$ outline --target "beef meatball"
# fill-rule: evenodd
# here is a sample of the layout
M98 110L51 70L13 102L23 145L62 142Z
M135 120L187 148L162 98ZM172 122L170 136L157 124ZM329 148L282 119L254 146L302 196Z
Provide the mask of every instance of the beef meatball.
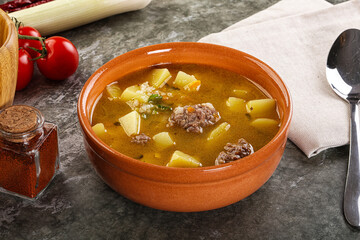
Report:
M246 139L240 138L236 144L231 143L227 143L224 148L225 151L220 152L218 156L215 161L215 165L218 165L234 161L247 156L253 153L254 151L252 145L245 140Z
M211 103L201 103L203 104L189 105L176 107L173 112L169 119L167 126L170 127L175 125L185 129L188 132L201 133L203 132L203 128L214 124L221 119L219 112L217 111Z

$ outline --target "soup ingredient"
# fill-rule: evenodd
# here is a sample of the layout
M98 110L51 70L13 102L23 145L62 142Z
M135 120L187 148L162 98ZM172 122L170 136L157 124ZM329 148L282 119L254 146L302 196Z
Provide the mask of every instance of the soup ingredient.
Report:
M215 161L215 165L223 164L231 162L240 159L249 155L253 153L254 151L252 145L248 143L245 139L241 138L236 144L231 143L227 143L224 148L225 151L220 152L218 156Z
M153 136L153 139L157 147L161 149L165 149L167 148L175 145L175 143L168 132L161 132Z
M58 36L47 38L45 42L47 53L45 57L36 60L38 68L43 75L49 79L54 80L63 80L69 77L74 74L78 66L79 62L79 56L76 48L71 41L65 38Z
M188 84L184 86L184 89L188 91L199 91L201 85L201 81L200 80L196 80L196 81L191 82Z
M31 61L31 57L29 53L23 49L20 49L19 52L18 74L17 80L16 91L18 91L24 89L29 83L31 79L33 74L34 66L33 62Z
M161 69L154 69L152 72L152 78L150 82L151 85L156 88L162 88L167 82L171 77L171 75L168 69L167 68L163 68Z
M201 167L202 165L198 160L193 157L178 150L176 150L173 154L170 160L167 164L166 166L169 167L190 168L197 167Z
M246 103L246 109L249 114L253 117L268 117L268 116L273 114L276 110L276 103L274 99L258 99L254 100L251 100Z
M27 106L18 106L9 107L0 112L0 190L9 193L28 198L34 198L46 188L56 173L59 167L59 157L57 131L57 126L51 123L41 121L42 117L41 113L37 109Z
M162 101L163 97L161 95L157 94L153 94L148 98L148 102L155 104L160 104Z
M208 138L206 139L209 141L211 141L218 138L230 129L230 124L226 122L222 123L212 131L211 132Z
M182 71L179 71L173 83L176 87L182 88L186 90L194 90L198 91L200 87L201 83L201 81L199 81L192 75L190 75Z
M227 101L226 100L226 105L228 106L231 111L236 112L244 112L245 108L245 104L246 104L245 100L240 98L234 97L229 97Z
M140 134L135 136L134 135L131 139L131 142L134 143L142 145L145 145L149 140L150 142L151 138L145 134L143 133Z
M279 125L278 121L273 119L265 118L258 118L254 120L249 124L252 126L258 129L259 131L264 132L270 132L275 130L273 129L278 129Z
M103 123L98 123L93 126L92 127L93 130L98 137L102 138L106 132L107 132Z
M119 117L119 121L126 134L129 136L135 135L139 134L140 130L141 119L140 115L137 111L133 111L120 118Z
M234 96L238 97L238 98L250 100L248 99L251 95L247 90L241 89L234 89L233 92Z
M48 2L52 1L54 0L13 0L15 1L10 1L6 3L0 5L0 8L6 12L11 13L11 12L15 12L20 10L32 7Z
M188 132L203 133L203 128L214 124L221 119L220 115L211 103L201 103L203 104L198 104L190 106L189 105L176 107L170 117L167 126L170 127L175 125L185 129Z
M27 39L23 39L19 38L19 48L22 48L26 50L31 56L31 58L35 58L39 56L40 54L36 51L32 50L31 48L39 49L40 50L42 49L42 45L40 41L38 40ZM37 37L41 37L40 33L34 28L29 26L19 26L18 31L19 34L21 35Z
M173 94L163 92L154 88L154 87L149 85L149 82L146 81L141 84L134 85L126 88L122 94L120 98L122 101L126 102L127 105L131 107L131 109L137 111L142 114L142 117L145 118L149 117L150 115L157 114L162 111L170 111L173 109L169 106L165 105L162 101L164 98L168 99Z
M141 103L147 102L148 98L148 96L142 90L141 92L140 86L136 85L128 87L124 90L120 97L121 100L126 101L130 101L135 99L139 101Z
M109 100L116 100L120 99L121 94L121 90L119 86L115 83L115 84L108 85L106 88L106 92L109 97Z

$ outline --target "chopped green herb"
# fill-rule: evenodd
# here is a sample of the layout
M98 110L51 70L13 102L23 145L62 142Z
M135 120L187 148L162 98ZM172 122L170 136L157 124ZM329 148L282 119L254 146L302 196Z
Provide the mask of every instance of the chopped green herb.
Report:
M148 100L149 103L158 104L162 102L162 98L163 98L161 95L157 94L154 94L150 95L150 96Z
M161 111L172 111L172 107L164 105L159 105L161 104L157 105L157 109Z

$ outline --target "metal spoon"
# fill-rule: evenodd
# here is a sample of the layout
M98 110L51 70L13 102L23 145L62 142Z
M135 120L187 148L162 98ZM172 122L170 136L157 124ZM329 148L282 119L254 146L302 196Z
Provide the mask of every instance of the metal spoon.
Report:
M360 154L359 150L360 148L359 129L360 127L358 103L360 99L360 30L356 29L348 29L339 35L330 50L327 61L326 75L329 83L333 90L342 98L350 104L351 119L350 117L350 150L348 168L344 196L344 215L349 224L355 227L360 227Z

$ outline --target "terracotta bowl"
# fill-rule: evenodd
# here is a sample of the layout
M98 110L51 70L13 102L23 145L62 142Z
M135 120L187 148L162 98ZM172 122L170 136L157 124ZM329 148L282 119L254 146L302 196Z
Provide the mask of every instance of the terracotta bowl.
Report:
M141 204L157 209L182 212L201 211L219 208L236 202L252 194L268 180L278 165L284 151L292 113L292 102L288 91L282 80L271 68L261 61L245 53L229 48L210 44L198 43L165 43L146 47L134 50L119 56L105 64L92 75L85 84L79 97L78 106L78 115L84 139L85 147L90 160L99 176L113 189L127 198ZM281 123L280 130L268 144L248 157L226 164L218 166L195 168L172 168L145 163L126 156L112 149L99 139L92 130L90 120L93 107L98 97L108 84L130 73L154 65L164 63L185 63L204 64L223 68L238 73L251 79L261 86L277 100Z
M13 22L5 12L0 9L0 109L9 106L13 103L17 79L18 63L18 44L17 31Z

